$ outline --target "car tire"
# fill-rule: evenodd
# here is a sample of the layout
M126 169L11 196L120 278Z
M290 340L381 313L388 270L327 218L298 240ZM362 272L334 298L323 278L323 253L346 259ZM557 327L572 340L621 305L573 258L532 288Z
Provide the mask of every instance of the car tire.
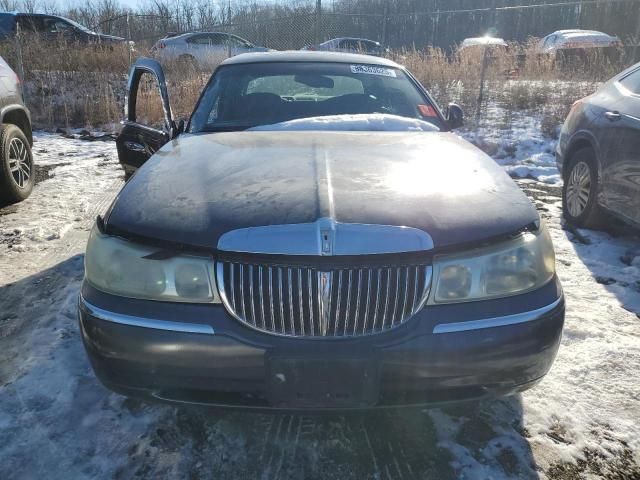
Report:
M567 166L562 195L564 217L570 224L580 227L595 229L603 229L606 224L606 214L598 203L599 181L598 172L595 154L591 148L582 148L574 153L570 158Z
M35 181L35 172L30 144L23 132L17 126L10 124L0 124L0 203L5 204L17 203L24 200L31 194Z

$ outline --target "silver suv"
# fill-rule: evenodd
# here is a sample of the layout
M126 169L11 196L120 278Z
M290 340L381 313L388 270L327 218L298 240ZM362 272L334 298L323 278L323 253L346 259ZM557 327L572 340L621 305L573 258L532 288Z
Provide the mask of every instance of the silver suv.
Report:
M0 205L19 202L27 198L33 189L35 177L33 159L31 150L32 142L32 131L30 114L24 103L21 93L19 77L0 56Z
M163 63L176 62L198 69L214 69L223 59L243 53L254 52L265 52L271 50L265 47L259 47L248 41L238 36L221 32L193 32L164 38L158 41L152 49L155 57Z

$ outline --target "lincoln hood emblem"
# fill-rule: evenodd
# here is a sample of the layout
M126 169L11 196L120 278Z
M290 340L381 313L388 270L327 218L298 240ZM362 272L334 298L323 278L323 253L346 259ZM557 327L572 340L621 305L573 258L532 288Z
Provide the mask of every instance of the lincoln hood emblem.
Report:
M322 336L326 336L329 325L331 305L331 292L332 272L318 272L318 279L319 302L320 310L320 333Z

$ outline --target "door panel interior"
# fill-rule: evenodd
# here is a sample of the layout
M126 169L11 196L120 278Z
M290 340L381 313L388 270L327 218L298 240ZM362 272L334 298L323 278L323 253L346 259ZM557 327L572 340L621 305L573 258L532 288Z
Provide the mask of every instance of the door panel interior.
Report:
M119 159L126 172L131 173L137 169L159 149L173 137L176 131L171 112L165 78L161 67L157 61L141 57L133 66L130 72L128 91L125 109L125 117L122 130L116 141Z

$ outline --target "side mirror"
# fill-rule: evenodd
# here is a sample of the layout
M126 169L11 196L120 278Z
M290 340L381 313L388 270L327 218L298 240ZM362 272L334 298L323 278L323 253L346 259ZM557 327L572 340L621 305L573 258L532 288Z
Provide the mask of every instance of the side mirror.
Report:
M462 108L458 105L454 103L449 103L447 110L447 121L448 125L451 130L461 127L464 123L464 116Z

